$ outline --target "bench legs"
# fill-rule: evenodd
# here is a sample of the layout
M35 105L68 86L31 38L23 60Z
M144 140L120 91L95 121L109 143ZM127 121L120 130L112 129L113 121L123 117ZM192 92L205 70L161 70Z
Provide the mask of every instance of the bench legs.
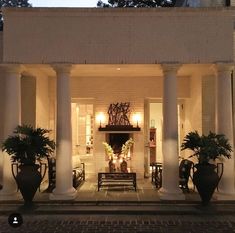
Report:
M118 177L110 178L110 174L108 173L98 173L98 179L97 183L98 191L99 191L101 187L104 184L102 183L108 182L112 182L112 184L116 184L117 186L126 185L121 182L130 182L130 185L132 182L132 185L134 188L136 192L137 190L136 173L132 174L131 175L131 179L130 177L126 177L126 180L125 178L122 180L115 180L117 179L114 179ZM117 176L121 174L117 173ZM108 179L111 179L109 180L107 180L107 179L108 176ZM115 177L115 174L111 174L114 175ZM106 178L106 174L107 176Z

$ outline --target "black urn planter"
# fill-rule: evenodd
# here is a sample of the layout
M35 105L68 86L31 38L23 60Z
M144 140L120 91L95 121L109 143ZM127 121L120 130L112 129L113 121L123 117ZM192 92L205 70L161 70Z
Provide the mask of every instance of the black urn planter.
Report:
M197 170L194 172L193 177L193 182L195 185L201 198L203 206L204 205L208 205L211 199L215 189L217 186L219 181L219 177L217 173L215 171L216 166L212 164L196 164L195 166Z
M33 199L36 192L39 187L42 180L42 177L39 171L38 172L39 166L40 165L20 165L19 168L20 170L16 176L16 181L19 189L22 195L25 202L25 205L29 205L32 204Z

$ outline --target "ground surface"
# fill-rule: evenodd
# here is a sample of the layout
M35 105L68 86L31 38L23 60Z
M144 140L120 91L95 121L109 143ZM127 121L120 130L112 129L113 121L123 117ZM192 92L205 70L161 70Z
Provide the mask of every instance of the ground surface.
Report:
M78 233L83 232L96 233L100 232L104 233L108 232L113 233L117 232L120 233L161 233L192 233L196 232L203 233L230 233L235 232L235 215L221 215L217 216L211 215L212 216L204 215L200 216L186 215L119 215L112 214L114 215L23 215L24 224L17 228L12 228L8 223L8 216L4 215L0 216L0 233L7 233L13 232L22 233L65 233L69 232L73 233L78 232Z

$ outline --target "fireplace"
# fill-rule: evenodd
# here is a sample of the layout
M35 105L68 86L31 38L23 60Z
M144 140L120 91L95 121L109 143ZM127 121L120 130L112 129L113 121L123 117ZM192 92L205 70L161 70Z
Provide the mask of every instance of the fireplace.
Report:
M106 140L108 143L113 149L115 154L119 154L121 153L122 145L130 138L130 134L128 133L110 133L106 134Z

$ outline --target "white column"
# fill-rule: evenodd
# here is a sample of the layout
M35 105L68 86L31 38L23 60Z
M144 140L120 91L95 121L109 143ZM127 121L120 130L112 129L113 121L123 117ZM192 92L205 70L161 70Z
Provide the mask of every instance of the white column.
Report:
M20 65L4 65L5 75L5 88L5 99L4 122L4 139L5 139L14 132L15 127L21 123L21 84L20 75L21 69ZM11 169L11 163L10 156L4 152L3 155L3 188L0 192L0 200L13 200L21 198L18 192L17 194L17 188L16 183L13 177Z
M215 65L217 73L216 97L216 129L217 133L225 135L229 140L230 145L231 144L234 152L233 130L232 109L232 95L231 72L234 67L230 64L223 63L219 63ZM216 197L221 200L234 200L235 198L234 175L235 175L234 170L234 153L232 153L231 159L223 159L224 167L224 171L219 186L219 191Z
M145 140L144 157L144 177L150 177L150 156L149 135L149 131L150 127L149 126L150 108L150 104L148 100L145 100L144 105L144 114L145 118L144 122L145 136L144 140Z
M70 77L71 65L55 65L54 68L56 72L57 76L57 121L56 144L56 187L50 197L53 200L68 200L76 198L76 191L73 187L72 182L72 144L71 121L71 108L70 85Z
M160 198L166 200L181 200L185 199L183 194L179 187L179 166L178 143L178 132L177 95L177 78L176 76L179 65L175 64L163 64L162 68L164 76L163 93L163 173L162 188L159 190Z

